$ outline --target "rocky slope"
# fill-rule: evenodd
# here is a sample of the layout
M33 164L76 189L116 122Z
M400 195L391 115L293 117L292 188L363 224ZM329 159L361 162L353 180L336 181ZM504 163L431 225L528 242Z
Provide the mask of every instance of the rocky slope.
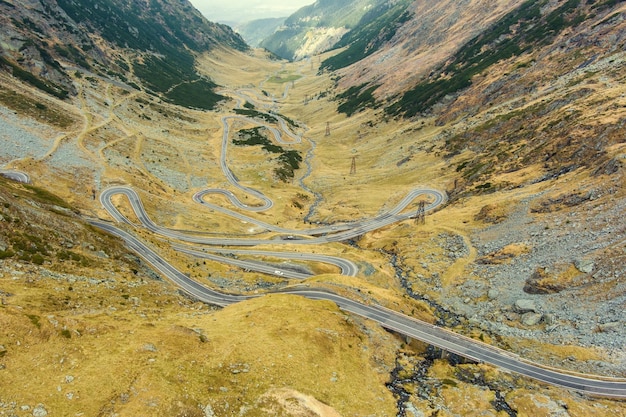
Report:
M421 294L434 285L439 297L471 319L490 324L501 334L542 338L557 343L576 342L586 346L601 346L623 364L622 355L616 347L624 344L624 332L612 331L624 324L616 313L624 302L624 272L612 258L622 256L624 232L616 219L624 213L623 186L623 139L626 132L624 102L624 51L626 43L626 10L622 2L553 1L516 3L503 1L489 3L497 9L493 14L484 2L467 2L456 10L452 4L413 2L414 14L385 46L361 61L336 70L337 84L344 92L338 96L339 110L354 117L366 107L380 108L378 123L386 123L388 117L396 117L411 126L393 140L408 150L397 166L411 165L421 153L440 155L449 167L448 190L454 205L477 204L474 221L486 222L470 233L457 251L443 235L429 237L423 244L435 242L449 252L449 260L469 259L469 266L462 270L473 279L457 277L455 287L445 289L442 273L427 262L413 264L410 246L400 252L401 268ZM515 310L515 301L528 298L543 306L532 312ZM330 69L342 59L342 51L321 65Z
M70 75L75 69L111 78L137 89L144 88L161 95L167 100L190 107L211 108L220 97L213 92L214 85L195 71L195 54L207 51L217 46L244 49L248 46L229 27L209 22L187 1L179 2L156 1L148 3L138 1L124 2L115 0L79 2L70 0L38 1L9 0L0 2L0 19L3 29L0 33L1 52L0 57L0 69L56 97L63 98L76 93Z

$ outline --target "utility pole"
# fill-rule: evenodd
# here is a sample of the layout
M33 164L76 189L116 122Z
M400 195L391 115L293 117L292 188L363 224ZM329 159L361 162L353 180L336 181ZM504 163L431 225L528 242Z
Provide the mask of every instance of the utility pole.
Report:
M417 212L415 218L415 223L418 224L425 224L425 202L420 200Z
M327 122L326 129L325 137L326 136L330 136L330 122Z
M356 174L356 156L353 156L352 159L350 173L350 175L352 175Z

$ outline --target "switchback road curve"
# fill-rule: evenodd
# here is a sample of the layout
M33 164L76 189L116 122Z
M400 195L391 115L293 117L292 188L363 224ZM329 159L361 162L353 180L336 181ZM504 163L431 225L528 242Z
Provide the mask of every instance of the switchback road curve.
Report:
M0 175L6 178L23 183L27 184L30 183L30 177L25 173L20 171L10 170L0 170Z
M494 365L500 368L547 383L571 389L587 395L608 397L618 399L626 399L626 380L573 374L534 364L506 351L485 344L377 305L366 305L324 290L303 287L281 290L280 293L300 295L314 300L326 300L334 302L344 311L361 316L379 323L382 327L413 338L475 361ZM90 220L91 224L123 239L129 247L153 267L186 292L203 302L220 306L225 306L250 299L253 296L246 296L220 293L204 286L183 274L137 238L109 223L98 220Z
M232 192L216 189L205 190L194 195L195 201L220 212L255 224L272 232L298 235L298 239L292 238L271 240L251 238L245 239L207 237L195 233L161 227L150 220L137 193L129 187L110 187L101 193L100 200L105 208L116 221L133 225L131 221L119 212L110 199L117 194L125 195L141 225L154 232L166 237L189 243L220 246L253 246L265 244L318 244L348 240L373 230L410 218L414 213L404 212L410 203L418 197L427 197L429 201L424 210L432 210L446 201L445 195L435 190L425 189L413 190L391 210L374 218L341 224L303 230L290 230L263 223L237 212L206 202L208 194L220 193L228 198L236 208L249 211L267 210L274 203L259 191L241 185L226 163L226 157L229 133L229 120L242 116L225 116L222 121L224 127L220 163L223 173L233 186L259 199L262 204L255 206L244 205ZM626 399L626 380L574 374L534 364L508 352L377 305L368 305L340 296L329 291L301 286L281 290L280 293L300 295L314 300L326 300L334 302L344 311L373 320L385 328L475 361L487 363L541 381L575 390L584 394L622 399ZM217 292L191 279L178 270L137 238L107 222L92 220L92 224L122 238L131 249L177 286L201 301L224 307L253 297ZM196 249L187 248L183 250L196 256L227 258ZM277 141L284 143L278 129L272 127L268 129ZM255 267L256 263L238 263L242 268ZM216 253L236 253L229 249L220 250ZM274 275L284 275L283 271L273 270ZM347 263L341 271L350 270L351 266ZM287 135L297 141L299 136ZM286 131L284 122L279 126ZM250 122L259 123L255 120L245 119Z
M412 214L400 214L414 199L427 195L433 200L426 208L430 211L445 202L445 195L435 190L413 190L395 207L389 211L372 219L306 230L287 229L273 226L237 212L204 202L204 191L194 194L194 200L215 210L274 232L283 233L283 238L269 240L256 238L238 239L219 237L207 237L195 232L165 228L154 223L146 212L139 196L136 191L128 187L116 186L105 189L100 195L100 202L109 214L118 222L136 226L114 206L112 199L115 195L122 195L127 198L135 215L143 227L164 237L195 244L219 246L254 246L266 244L279 245L309 245L343 241L396 222L408 219ZM335 265L339 268L342 275L355 276L359 268L352 262L342 258L319 254L310 254L298 252L283 252L250 250L244 251L212 249L210 251L225 254L238 254L260 256L269 256L287 259L307 260ZM201 250L178 245L174 248L191 255L237 266L246 269L286 278L301 279L309 278L310 274L292 271L287 268L276 268L258 262L244 261L207 253L206 247ZM224 194L229 195L228 191L221 190Z
M403 212L413 200L423 197L433 200L425 205L425 211L431 211L446 202L446 196L442 192L432 189L416 189L411 191L392 209L382 214L370 219L308 229L288 229L275 226L220 206L207 203L203 198L209 193L219 192L230 197L230 192L218 189L211 189L198 192L193 197L194 201L220 212L264 228L269 231L291 235L311 236L311 238L284 240L273 240L269 242L265 239L245 239L204 237L194 233L170 229L159 226L152 221L146 212L139 196L135 190L129 187L121 186L113 186L102 191L99 198L102 205L115 220L123 223L132 224L115 206L112 202L112 197L116 195L123 195L128 198L130 204L135 214L143 226L156 233L190 243L214 245L243 246L252 246L270 243L275 244L319 244L345 241L392 224L409 219L414 216L415 212ZM235 204L240 208L244 209L248 206Z

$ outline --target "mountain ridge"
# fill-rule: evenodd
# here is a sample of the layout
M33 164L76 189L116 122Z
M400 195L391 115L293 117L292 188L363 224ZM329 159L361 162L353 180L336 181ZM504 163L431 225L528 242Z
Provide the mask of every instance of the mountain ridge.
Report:
M256 20L235 25L234 28L238 33L240 33L247 43L254 47L259 47L262 41L273 33L279 27L284 23L286 17L279 17L277 18L268 18Z

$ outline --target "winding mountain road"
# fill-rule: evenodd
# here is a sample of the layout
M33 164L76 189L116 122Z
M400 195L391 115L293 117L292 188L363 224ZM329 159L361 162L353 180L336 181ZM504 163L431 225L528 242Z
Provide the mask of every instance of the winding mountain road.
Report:
M621 399L626 397L626 380L574 374L534 364L508 352L377 305L367 305L338 295L326 290L295 286L277 292L302 296L315 300L325 300L334 302L344 311L373 320L385 328L416 339L477 362L487 363L544 382L572 389L590 395ZM206 287L183 274L139 240L130 234L107 222L92 220L92 224L122 238L128 246L173 283L202 302L223 306L247 300L253 297L218 292ZM322 255L265 251L207 248L203 250L191 249L182 245L172 245L175 249L197 257L228 263L243 268L293 279L305 279L311 275L287 270L278 270L273 266L258 262L233 259L229 257L211 254L205 251L231 255L238 254L276 256L292 259L304 259L332 263L341 267L343 274L354 275L358 272L356 266L349 261ZM115 208L111 200L114 195L121 194L128 198L137 217L144 227L158 234L183 241L213 245L248 246L267 244L268 240L256 239L233 239L200 237L183 231L160 227L150 220L137 193L128 187L112 187L105 190L100 197L103 205L116 221L128 224L133 224ZM295 244L319 243L344 240L397 221L403 220L411 216L400 212L415 198L426 194L435 200L427 206L431 210L446 201L444 196L432 190L413 190L390 211L371 220L342 225L349 228L331 235L301 240L271 240L272 244L286 243ZM246 216L246 221L260 223ZM321 229L312 229L317 233Z
M282 239L236 238L204 236L194 231L174 230L159 226L150 219L137 192L131 188L118 186L107 188L100 193L100 201L112 218L121 223L136 226L114 206L112 199L116 194L125 196L141 225L154 233L186 244L171 244L174 249L197 257L226 263L246 269L297 280L308 278L310 274L284 269L277 269L275 265L254 261L237 259L235 255L280 257L324 262L335 265L346 275L356 275L359 269L350 261L326 255L233 249L238 246L250 247L267 244L276 245L306 245L345 241L385 226L411 218L415 213L405 211L414 200L421 197L427 199L426 211L435 209L446 201L446 195L434 189L416 189L411 191L392 209L373 218L340 224L300 230L287 229L260 221L239 212L206 201L211 194L224 195L236 209L257 212L269 209L273 202L260 192L249 187L242 186L228 166L226 156L229 139L229 121L239 117L248 122L263 123L243 116L226 116L221 119L224 127L220 162L223 173L232 185L247 194L256 197L262 204L254 206L245 205L230 191L222 189L208 189L197 192L192 198L195 202L213 210L256 225L268 231L289 235ZM575 374L538 365L508 352L377 305L367 305L338 295L326 290L313 288L303 285L280 290L280 293L300 295L314 300L327 300L336 303L342 310L375 321L385 328L416 339L477 362L487 363L544 382L572 389L584 394L621 399L626 398L626 380ZM137 238L110 223L99 220L91 220L92 224L122 238L131 249L177 286L201 301L220 306L225 306L252 298L248 296L222 293L211 289L193 280L178 270ZM266 125L277 142L284 143L279 129ZM287 134L296 142L302 139L294 134ZM287 130L284 120L278 124L281 130ZM189 247L189 243L203 245L203 248Z
M416 214L412 212L402 213L412 201L420 197L428 197L433 200L425 205L425 211L430 211L446 202L446 196L437 190L429 189L416 189L411 191L392 209L371 219L307 229L290 229L274 226L256 219L204 201L206 195L212 193L220 193L229 197L230 201L239 208L246 209L232 193L219 189L210 189L197 192L192 199L197 202L212 209L258 226L270 231L292 235L315 236L307 239L271 240L271 244L320 244L345 241L388 225L412 218ZM187 232L160 227L152 221L146 212L139 196L136 191L129 187L121 186L113 186L102 191L99 198L103 206L115 220L123 223L132 224L115 206L112 202L112 197L116 195L123 195L128 198L130 204L135 214L143 226L156 233L191 243L211 245L254 246L268 243L267 239L244 239L205 237L200 236L196 233Z
M325 300L334 302L344 311L361 316L379 323L383 327L401 334L411 337L474 361L491 364L506 370L513 372L547 383L571 389L589 395L621 399L626 399L626 380L574 374L545 367L526 361L518 356L478 341L457 334L442 328L410 317L377 305L366 305L325 290L303 287L293 287L279 291L280 293L299 295L315 300ZM244 301L257 296L246 296L222 293L206 287L184 275L155 252L134 236L109 223L98 220L90 220L91 224L123 239L129 247L173 283L202 302L222 306Z
M234 210L225 208L207 201L211 194L220 194L226 197L236 209L257 212L269 209L273 204L272 200L259 191L242 185L228 166L226 158L230 132L229 121L237 119L252 123L263 124L279 143L286 144L300 143L302 138L289 130L284 118L276 117L278 128L253 119L241 116L223 116L223 135L220 164L224 175L232 186L259 200L260 204L252 206L242 203L231 191L214 188L200 191L192 197L195 202L205 207L256 225L268 231L288 235L283 239L236 238L203 236L194 231L174 230L157 225L147 214L138 193L133 188L117 186L108 188L100 192L100 203L116 222L135 227L143 227L160 236L182 242L215 246L198 248L172 243L174 249L199 258L209 259L268 274L293 279L307 279L311 274L277 267L271 264L235 258L231 255L272 257L328 263L338 268L343 275L354 276L358 274L358 266L350 260L321 254L223 248L219 246L238 247L252 247L262 245L315 245L349 240L374 230L411 218L415 213L406 210L416 198L427 198L426 211L433 210L446 202L446 195L436 190L421 188L410 191L394 208L373 218L333 225L297 230L284 228L263 222ZM299 295L313 300L325 300L333 302L344 311L373 321L387 329L424 342L474 361L488 364L547 383L571 389L587 395L626 399L626 380L578 374L537 365L511 353L378 305L364 304L323 289L312 288L304 284L283 289L275 293ZM177 269L141 240L111 222L91 219L90 224L122 239L129 248L175 285L202 302L224 307L263 295L248 296L218 292L195 281ZM111 199L118 194L126 197L140 224L135 224L120 212ZM17 171L1 170L0 175L25 183L31 182L28 175ZM285 142L281 131L292 140ZM132 90L124 84L118 86ZM245 100L249 96L239 96Z
M0 175L6 178L8 178L15 181L28 184L29 182L30 184L30 179L29 175L23 172L14 170L0 170Z

